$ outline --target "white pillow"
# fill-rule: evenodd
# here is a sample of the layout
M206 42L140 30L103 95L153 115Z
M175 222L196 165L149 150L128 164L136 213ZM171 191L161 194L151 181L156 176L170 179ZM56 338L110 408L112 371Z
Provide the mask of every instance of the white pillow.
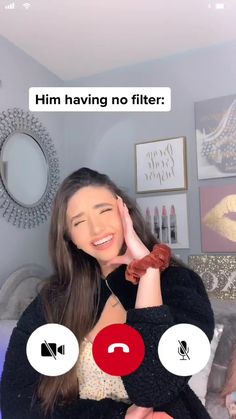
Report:
M17 323L17 320L0 320L0 334L1 338L0 345L0 378L1 378L5 357L6 352L9 342L12 332Z
M193 375L189 381L188 383L191 388L195 393L201 401L204 406L205 406L205 399L207 391L207 387L208 379L211 369L216 350L223 332L224 325L222 324L218 324L218 322L215 326L213 340L212 338L211 345L211 352L209 360L206 366L198 373Z

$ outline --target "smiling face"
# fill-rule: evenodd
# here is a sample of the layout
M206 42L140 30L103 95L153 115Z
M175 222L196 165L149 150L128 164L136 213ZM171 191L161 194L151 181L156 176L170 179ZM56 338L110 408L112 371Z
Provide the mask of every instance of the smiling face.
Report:
M67 223L71 239L76 246L95 258L96 258L101 267L102 273L106 276L113 268L103 266L105 262L110 260L119 254L124 241L123 226L116 199L109 189L105 187L89 186L79 189L70 199L67 208Z

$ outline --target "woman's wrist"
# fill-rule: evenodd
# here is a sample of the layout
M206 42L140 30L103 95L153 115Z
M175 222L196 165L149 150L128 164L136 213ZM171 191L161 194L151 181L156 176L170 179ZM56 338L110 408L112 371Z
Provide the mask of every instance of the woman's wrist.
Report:
M138 260L140 260L144 258L146 256L150 254L150 252L145 246L141 249L140 249L134 254L131 262Z
M158 268L148 267L146 271L143 275L140 275L140 281L145 275L148 278L157 277L157 273L161 272L160 271L160 269Z
M171 251L169 247L163 244L156 244L151 252L150 252L140 259L133 260L126 268L126 279L134 284L138 284L141 277L144 276L148 268L153 268L157 269L161 271L165 270L169 265L171 257Z
M139 257L136 257L132 260L139 260L143 259L143 258L151 253L148 249L147 250L143 252L139 255L137 256Z
M163 303L161 288L160 272L159 269L153 268L148 268L144 275L140 279L139 281L135 304L135 308L139 308L154 307L161 306Z

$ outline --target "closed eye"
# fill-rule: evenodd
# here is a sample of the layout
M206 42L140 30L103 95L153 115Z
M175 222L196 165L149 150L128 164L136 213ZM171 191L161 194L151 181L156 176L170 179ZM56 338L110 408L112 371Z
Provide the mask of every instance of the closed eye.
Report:
M100 212L103 213L108 211L112 211L112 208L107 208L109 209L106 209Z
M81 223L85 221L84 219L83 221L79 221L74 224L74 228L75 227Z
M82 221L78 221L74 224L74 228L75 227L83 222L87 221L85 220L80 220ZM108 211L112 211L112 208L108 208L104 210L99 213L101 214Z

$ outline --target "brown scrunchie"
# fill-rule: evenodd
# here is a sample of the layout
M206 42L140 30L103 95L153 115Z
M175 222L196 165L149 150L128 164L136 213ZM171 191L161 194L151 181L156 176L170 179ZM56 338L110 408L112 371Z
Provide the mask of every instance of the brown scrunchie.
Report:
M141 276L143 276L149 267L155 268L159 268L161 272L165 270L169 265L171 257L171 249L166 245L162 244L158 244L154 246L154 247L151 253L142 258L143 259L134 260L127 266L125 274L127 280L131 282L136 285L139 281Z

